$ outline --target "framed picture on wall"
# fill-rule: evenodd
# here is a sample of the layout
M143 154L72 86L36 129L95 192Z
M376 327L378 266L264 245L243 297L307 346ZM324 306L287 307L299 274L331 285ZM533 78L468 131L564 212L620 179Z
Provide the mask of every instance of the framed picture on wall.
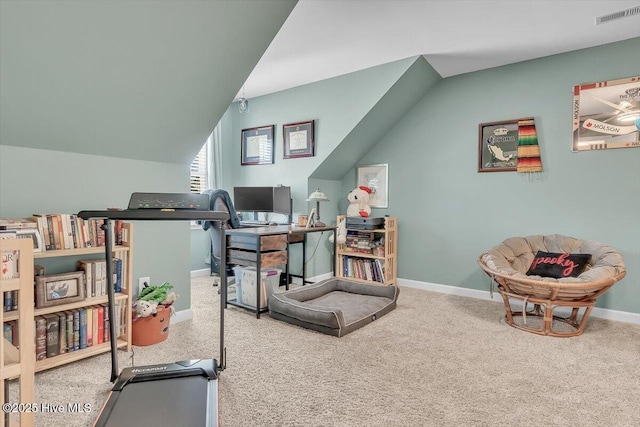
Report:
M241 165L253 165L274 164L274 131L275 125L258 127L245 129L241 130Z
M284 146L283 157L286 158L311 157L315 155L314 134L314 120L288 124L283 125L283 136Z
M516 171L517 165L518 141L518 119L485 123L479 124L478 157L478 172L489 172Z
M640 76L627 78L576 85L572 88L574 93L573 106L573 129L572 152L592 150L640 147Z
M357 166L357 186L368 186L371 190L369 201L369 206L373 208L388 208L388 164L376 164L372 165Z

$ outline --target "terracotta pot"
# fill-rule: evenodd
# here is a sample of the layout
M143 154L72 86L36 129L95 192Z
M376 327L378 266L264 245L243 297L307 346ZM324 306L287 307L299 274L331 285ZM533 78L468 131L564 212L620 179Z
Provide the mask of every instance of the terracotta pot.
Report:
M146 317L139 317L132 322L132 344L138 346L145 346L155 344L164 341L168 337L170 322L170 309L162 305L158 305L157 310L157 314Z

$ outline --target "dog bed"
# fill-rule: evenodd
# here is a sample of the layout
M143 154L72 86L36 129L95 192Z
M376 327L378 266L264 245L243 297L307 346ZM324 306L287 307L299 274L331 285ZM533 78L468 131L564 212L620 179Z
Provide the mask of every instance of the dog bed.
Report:
M341 337L370 323L393 310L396 306L399 290L397 286L386 286L370 285L352 281L335 278L331 278L317 283L278 293L273 294L269 300L269 313L271 317L296 325L334 336Z

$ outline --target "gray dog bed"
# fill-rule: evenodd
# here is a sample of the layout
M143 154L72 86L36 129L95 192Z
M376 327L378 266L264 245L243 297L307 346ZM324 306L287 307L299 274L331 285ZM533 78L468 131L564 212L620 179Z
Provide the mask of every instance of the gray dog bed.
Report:
M397 286L383 286L371 285L335 278L331 278L312 285L305 286L280 293L273 294L269 299L270 317L327 334L340 337L360 328L393 310L396 306L399 290Z

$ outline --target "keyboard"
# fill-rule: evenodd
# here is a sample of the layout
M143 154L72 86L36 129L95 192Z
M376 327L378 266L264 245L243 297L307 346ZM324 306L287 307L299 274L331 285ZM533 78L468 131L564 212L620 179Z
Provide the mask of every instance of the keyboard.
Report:
M271 222L269 221L250 220L244 220L240 221L241 226L242 225L267 225Z

